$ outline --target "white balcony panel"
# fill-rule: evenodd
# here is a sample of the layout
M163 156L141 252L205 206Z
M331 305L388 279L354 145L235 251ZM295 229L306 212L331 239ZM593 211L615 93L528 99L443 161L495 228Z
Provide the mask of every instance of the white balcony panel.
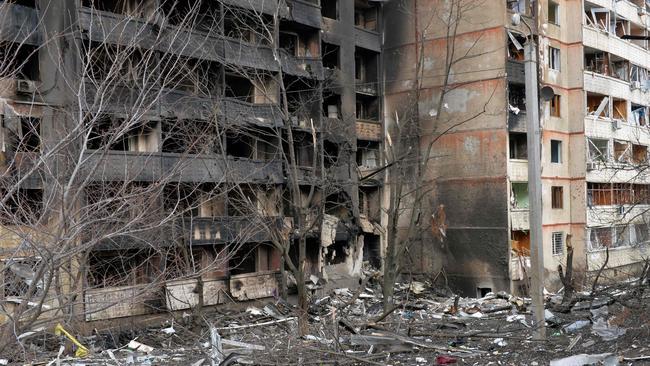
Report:
M529 210L524 210L518 209L516 210L511 210L510 213L511 230L529 230Z
M639 245L640 246L615 248L609 250L609 258L607 264L608 268L619 267L643 262L644 258L647 258L650 253L650 248L649 244ZM587 263L588 271L598 271L603 265L607 256L605 249L596 251L591 251L587 253Z
M515 182L523 182L528 181L528 161L524 160L509 160L509 165L508 169L510 181Z
M607 206L592 206L587 208L587 226L592 227L606 226L625 225L632 223L643 223L643 219L650 210L650 205L625 205L621 206L615 205L609 205Z
M623 40L604 31L595 29L584 25L583 30L583 41L584 45L590 47L609 52L621 57L632 61L637 64L646 68L650 68L650 53L642 48L627 41Z
M650 128L647 126L639 126L624 122L614 125L612 120L600 118L586 117L584 122L585 126L585 135L588 137L608 139L613 138L619 140L629 141L637 144L650 145Z

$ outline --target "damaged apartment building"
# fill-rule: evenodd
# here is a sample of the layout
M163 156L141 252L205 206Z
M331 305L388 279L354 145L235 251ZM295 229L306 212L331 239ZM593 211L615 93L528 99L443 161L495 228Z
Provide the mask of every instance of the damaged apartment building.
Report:
M543 229L542 240L547 289L560 289L557 266L565 266L568 246L573 250L573 267L577 277L586 285L603 266L603 278L610 281L633 276L641 269L648 250L648 147L650 143L647 116L650 99L650 85L648 79L650 53L647 39L650 9L644 0L601 1L597 0L504 0L485 2L445 2L435 11L418 1L407 1L409 13L386 7L385 23L416 24L413 28L391 33L386 39L384 58L410 65L424 59L418 104L422 125L439 134L431 170L431 201L445 206L448 224L446 241L419 250L422 270L435 273L444 268L451 284L468 295L480 296L489 291L526 291L530 267L529 212L524 47L526 42L535 41L538 47L538 76L540 87L549 85L555 93L546 100L540 99ZM389 80L406 80L414 73L413 68L386 69L386 108L398 108L411 85ZM446 79L447 96L441 109L435 104L441 85L445 85L445 59L451 46L456 56ZM432 13L448 14L451 8L452 16L439 22L428 22ZM423 44L417 50L410 46L413 37L423 37ZM520 14L522 22L516 27L511 20L514 13Z
M181 310L279 295L292 281L286 262L300 263L296 244L300 235L306 239L306 278L320 278L316 283L347 284L360 274L363 262L380 268L382 248L381 209L382 175L373 173L382 165L381 145L383 137L382 90L380 82L380 3L367 0L208 1L176 0L13 0L0 3L2 49L1 110L2 161L1 311L8 315L27 300L32 304L43 299L38 311L69 314L87 322ZM296 208L294 192L299 192L301 207Z

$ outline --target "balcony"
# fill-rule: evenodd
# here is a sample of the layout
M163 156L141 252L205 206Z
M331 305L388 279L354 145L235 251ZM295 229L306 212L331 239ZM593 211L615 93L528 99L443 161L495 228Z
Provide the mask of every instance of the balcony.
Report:
M285 231L284 220L282 217L255 217L255 215L244 217L235 216L221 217L206 217L184 218L180 219L179 224L179 229L188 240L194 245L222 243L268 242L273 240L272 229L277 233Z
M630 60L647 69L650 69L650 58L646 57L648 51L639 46L634 44L629 41L623 40L616 36L605 31L592 28L588 26L583 26L583 42L585 46L608 52L625 59Z
M374 141L382 141L382 133L383 128L381 123L377 121L361 120L357 119L356 124L356 131L357 139L361 140Z
M529 209L512 209L510 212L510 220L511 230L529 230Z
M622 99L626 99L639 104L645 104L647 99L647 93L638 88L631 88L631 84L628 82L614 77L608 76L594 72L586 71L584 73L584 89L587 91Z
M278 61L275 60L272 50L267 46L256 44L252 44L235 39L229 38L224 38L225 62L231 64L275 72L279 71L279 66Z
M278 279L279 273L272 271L267 272L258 272L233 276L230 279L230 292L232 297L237 300L242 301L270 297L278 294L279 283Z
M170 181L187 182L213 182L225 180L231 182L239 182L279 184L284 181L281 160L263 161L244 159L239 159L217 155L194 155L151 152L109 151L91 151L86 152L83 163L86 173L92 175L91 179L101 181L109 180L120 181L155 181L163 179Z
M304 24L316 28L321 28L321 16L320 7L317 0L312 2L305 0L292 0L289 2L290 14L290 18L294 21L298 23Z
M363 48L377 52L381 52L381 46L380 37L378 32L359 27L355 27L354 35L355 37L355 45Z
M282 116L278 105L272 104L258 104L242 101L235 99L225 98L222 105L222 113L228 124L240 125L249 124L268 127L279 127L283 126Z
M516 113L509 109L508 116L508 130L511 132L516 132L527 133L527 115L525 110L520 110Z
M2 2L2 6L0 10L0 16L2 19L0 26L0 40L11 42L35 46L39 46L43 42L41 31L38 26L39 22L38 10L20 5L12 4L6 2Z
M528 181L528 160L518 160L510 159L508 162L508 173L510 181L515 182L524 182Z
M154 297L156 294L146 293L149 284L142 284L142 285L100 288L96 289L87 289L84 293L85 321L91 321L100 320L124 317L142 315L153 313L153 308L148 306L144 300L143 302L143 297L147 298ZM149 288L149 291L154 291Z
M324 70L322 62L319 58L305 57L296 57L281 49L280 54L282 61L282 67L283 71L289 74L301 77L313 78L319 80L324 80Z
M362 94L370 96L377 96L378 94L378 85L377 81L366 81L356 80L355 83L355 89L356 93Z
M196 291L198 284L198 279L188 279L186 280L181 280L167 281L165 284L166 304L167 310L180 310L194 308L199 304L199 295ZM215 305L224 303L228 292L228 285L227 280L211 280L203 279L203 306Z
M83 36L95 41L124 46L134 45L147 49L153 49L163 52L175 51L177 55L214 61L222 61L224 56L224 42L221 38L190 30L181 30L172 26L167 26L164 30L157 30L158 26L143 19L131 18L119 14L83 7L79 7L79 23Z
M643 223L650 209L650 205L644 204L639 204L637 205L610 205L588 206L587 211L587 226L593 227L602 226L623 225L631 223Z
M509 82L521 84L525 84L525 77L524 62L512 60L508 60L506 64L506 69L508 83Z
M245 0L247 1L235 0L220 0L224 4L243 8L253 10L257 13L261 13L270 15L274 15L277 10L281 18L285 18L289 17L289 9L282 0L275 0L253 1Z

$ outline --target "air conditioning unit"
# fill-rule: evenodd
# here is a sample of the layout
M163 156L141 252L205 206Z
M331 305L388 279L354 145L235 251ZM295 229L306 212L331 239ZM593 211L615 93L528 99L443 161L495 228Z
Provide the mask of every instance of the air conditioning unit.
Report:
M641 87L641 82L639 81L633 81L632 83L631 81L630 88L633 90L640 89Z
M587 162L586 166L586 170L589 171L597 170L598 168L598 163L594 162Z
M29 80L18 79L17 81L16 79L16 93L19 94L33 94L35 91L35 84L33 81Z
M623 205L619 205L617 208L617 212L619 215L623 215L625 212L625 207Z
M612 130L618 130L622 128L622 120L616 120L612 121Z

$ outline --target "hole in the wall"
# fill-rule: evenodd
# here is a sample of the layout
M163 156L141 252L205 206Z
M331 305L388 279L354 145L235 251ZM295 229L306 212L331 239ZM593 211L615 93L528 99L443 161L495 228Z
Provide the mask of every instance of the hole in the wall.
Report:
M485 297L488 293L492 292L492 289L487 287L481 288L483 287L478 287L477 290L477 294L479 298Z

